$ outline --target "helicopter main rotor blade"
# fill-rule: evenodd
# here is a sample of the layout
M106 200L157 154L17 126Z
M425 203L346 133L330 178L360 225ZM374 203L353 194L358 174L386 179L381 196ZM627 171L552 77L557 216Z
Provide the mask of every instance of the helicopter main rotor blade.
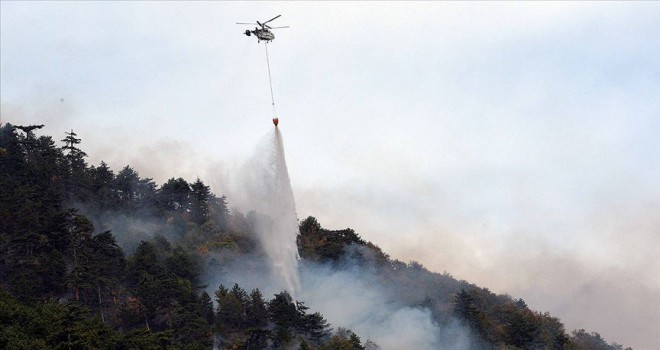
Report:
M249 25L255 25L258 23L250 23L236 22L236 24Z
M275 17L263 23L265 24L270 22L280 17L282 15L279 15Z
M289 28L289 26L282 26L280 27L268 27L271 29L276 29L285 28Z

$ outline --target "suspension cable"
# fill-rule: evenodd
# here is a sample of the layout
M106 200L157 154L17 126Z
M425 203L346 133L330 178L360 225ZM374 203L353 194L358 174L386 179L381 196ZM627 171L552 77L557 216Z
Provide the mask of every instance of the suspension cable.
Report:
M266 40L265 45L265 47L267 63L269 80L270 86L271 98L273 110L273 116L275 116L275 107L273 91L271 73L269 61L267 46L268 42Z

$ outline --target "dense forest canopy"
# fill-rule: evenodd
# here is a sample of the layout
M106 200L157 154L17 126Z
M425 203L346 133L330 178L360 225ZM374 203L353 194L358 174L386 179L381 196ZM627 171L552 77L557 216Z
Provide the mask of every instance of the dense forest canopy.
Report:
M37 132L43 125L17 126L6 124L0 126L0 349L212 349L369 349L388 348L388 344L378 344L341 324L332 324L321 314L284 291L268 296L258 288L248 290L240 285L208 285L207 272L242 264L246 255L258 261L263 252L253 230L258 213L230 211L226 196L218 196L200 179L172 178L160 186L127 165L116 172L103 162L96 166L86 163L81 138L71 129L60 142ZM395 260L351 229L326 230L314 217L301 220L297 241L302 266L321 266L336 270L350 268L393 292L387 302L427 311L433 323L441 328L458 324L470 338L459 349L624 349L621 345L608 343L597 333L580 330L568 332L556 317L529 309L524 300L498 294L448 275L431 272L418 263ZM243 266L245 275L251 273L250 266Z

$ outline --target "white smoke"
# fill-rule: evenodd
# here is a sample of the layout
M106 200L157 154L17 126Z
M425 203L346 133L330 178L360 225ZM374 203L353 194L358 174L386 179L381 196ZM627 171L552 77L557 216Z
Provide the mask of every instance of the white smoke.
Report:
M298 299L310 308L310 312L320 312L336 332L340 327L350 329L360 337L363 344L370 340L375 343L383 350L413 349L426 350L438 349L449 350L469 350L480 349L470 331L456 319L450 320L445 324L439 324L433 317L430 310L426 307L406 305L405 301L392 286L386 285L372 269L363 267L349 259L335 265L306 262L299 266L301 285ZM209 271L208 283L213 289L222 284L230 286L237 282L242 288L248 290L259 288L268 299L280 291L273 287L276 278L264 267L260 257L252 255L246 255L224 265L216 271Z
M341 268L326 265L304 264L301 269L302 285L301 298L312 310L320 312L335 327L348 327L364 340L368 339L373 341L383 349L431 349L464 350L473 349L475 345L471 342L470 332L457 321L441 326L433 319L429 308L405 306L391 289L383 285L371 271L349 264Z

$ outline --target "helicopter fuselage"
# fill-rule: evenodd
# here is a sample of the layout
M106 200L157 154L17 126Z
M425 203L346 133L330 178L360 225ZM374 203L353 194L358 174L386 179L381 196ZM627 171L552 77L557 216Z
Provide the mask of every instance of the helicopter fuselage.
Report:
M272 32L268 30L255 28L255 30L250 31L246 30L245 34L249 36L251 34L250 33L255 35L258 39L258 41L271 41L273 40L275 36Z
M288 28L290 27L286 26L272 27L267 24L280 17L282 15L278 15L271 19L263 22L256 21L256 23L251 23L237 22L237 24L251 25L249 24L259 25L253 30L247 30L243 33L247 36L251 36L253 33L257 37L258 41L264 41L267 43L275 39L275 35L271 31L271 29Z

